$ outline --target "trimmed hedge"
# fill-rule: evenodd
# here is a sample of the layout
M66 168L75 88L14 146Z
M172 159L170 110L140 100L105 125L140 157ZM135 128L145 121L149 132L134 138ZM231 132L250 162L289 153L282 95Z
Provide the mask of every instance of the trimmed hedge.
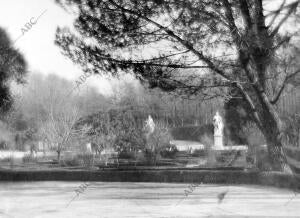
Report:
M199 126L187 126L181 127L173 128L172 127L170 132L174 140L181 140L196 141L200 141L201 137L202 136L207 135L213 137L214 129L214 128L213 124L205 124L207 125Z
M0 179L3 181L92 181L115 182L153 182L176 183L198 183L229 184L241 184L264 185L279 187L284 188L296 189L300 190L300 181L295 179L292 175L283 174L274 172L270 173L250 172L231 170L224 171L212 170L191 170L123 170L125 171L113 170L92 171L84 170L72 171L68 170L46 171L16 171L4 170L0 171Z

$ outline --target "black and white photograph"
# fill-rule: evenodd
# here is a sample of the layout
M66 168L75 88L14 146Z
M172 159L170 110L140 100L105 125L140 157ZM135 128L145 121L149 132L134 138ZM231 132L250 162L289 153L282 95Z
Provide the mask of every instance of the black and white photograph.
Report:
M193 218L280 217L285 218L300 217L300 0L0 0L0 218Z

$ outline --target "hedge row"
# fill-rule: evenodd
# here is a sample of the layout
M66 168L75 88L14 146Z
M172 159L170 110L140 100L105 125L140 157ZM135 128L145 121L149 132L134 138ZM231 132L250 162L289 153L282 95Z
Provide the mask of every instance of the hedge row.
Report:
M170 132L174 140L181 140L196 141L200 141L202 135L203 137L205 134L209 136L213 136L214 131L214 127L213 124L205 124L207 125L199 126L189 126L172 128Z
M176 183L183 183L226 184L241 184L264 185L287 188L300 190L300 181L295 179L292 175L288 175L280 173L264 173L254 172L236 171L232 170L228 171L200 170L130 170L124 171L106 170L90 171L86 170L70 171L65 170L49 171L0 171L0 180L3 181L92 181L115 182L153 182Z

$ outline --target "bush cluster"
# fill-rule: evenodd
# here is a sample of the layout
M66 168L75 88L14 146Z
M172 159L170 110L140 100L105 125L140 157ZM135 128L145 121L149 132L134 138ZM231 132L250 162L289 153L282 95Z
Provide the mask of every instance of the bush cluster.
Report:
M37 161L36 157L35 157L31 154L25 154L22 159L23 163L33 163Z
M95 163L94 156L93 154L85 153L81 154L78 154L75 156L74 157L61 160L60 164L63 166L71 166L69 167L81 166L87 168L91 168L94 164Z
M162 149L160 152L161 157L166 158L175 158L178 151L177 147L174 145L168 145L163 148Z

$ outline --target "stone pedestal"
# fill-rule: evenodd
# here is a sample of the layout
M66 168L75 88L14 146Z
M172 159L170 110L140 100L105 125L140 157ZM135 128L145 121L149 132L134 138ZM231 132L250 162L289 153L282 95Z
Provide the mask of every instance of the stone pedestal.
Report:
M217 150L222 150L224 149L223 140L223 135L214 135L214 149Z
M92 153L91 143L87 143L85 146L85 152L88 153Z

